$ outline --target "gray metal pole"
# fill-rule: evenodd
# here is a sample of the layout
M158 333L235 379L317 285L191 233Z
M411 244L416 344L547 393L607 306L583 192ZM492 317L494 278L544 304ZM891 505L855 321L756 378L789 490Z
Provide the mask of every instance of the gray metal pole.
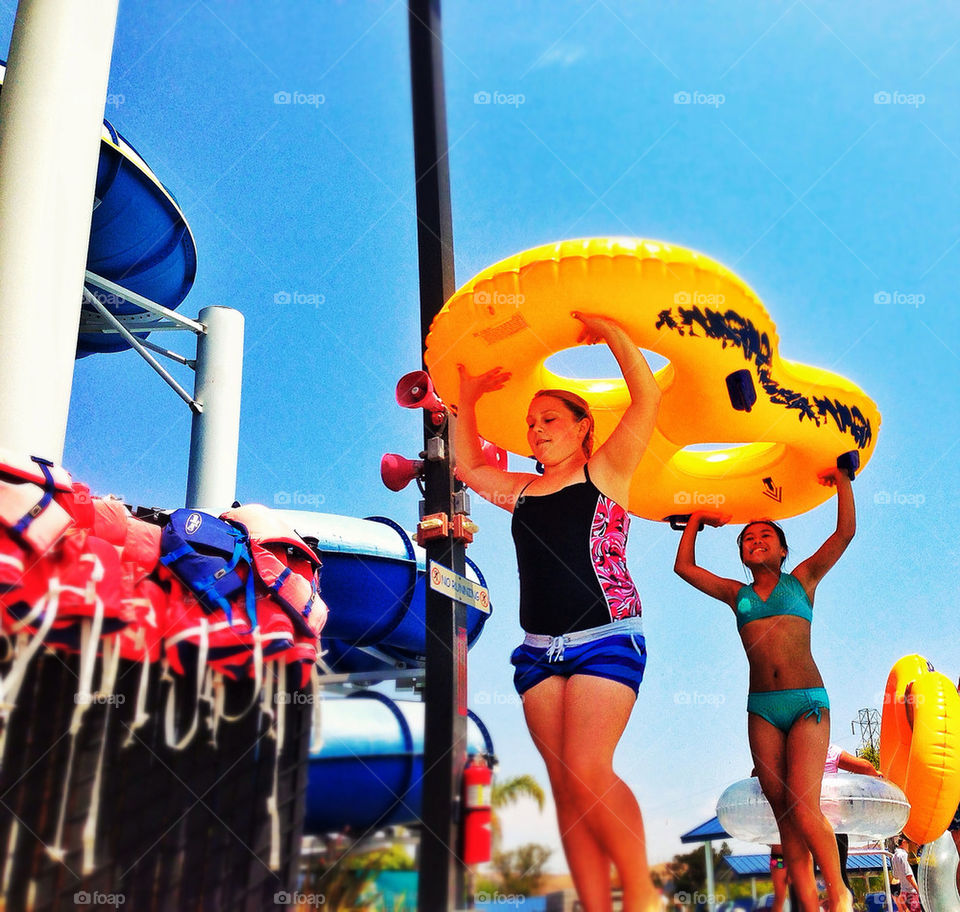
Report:
M707 899L707 907L710 912L714 912L716 904L715 899L715 884L712 845L711 841L705 842L705 861L706 877Z
M199 311L199 320L206 328L206 333L198 337L195 387L194 397L199 407L193 416L186 499L186 506L218 513L230 507L236 497L236 485L242 377L244 316L235 309L212 305Z
M884 850L881 855L883 866L883 873L887 907L888 912L893 912L894 905L891 892L890 878L887 863L887 854Z
M19 1L0 104L0 391L0 446L61 461L65 438L104 111L118 0L85 0L81 2Z

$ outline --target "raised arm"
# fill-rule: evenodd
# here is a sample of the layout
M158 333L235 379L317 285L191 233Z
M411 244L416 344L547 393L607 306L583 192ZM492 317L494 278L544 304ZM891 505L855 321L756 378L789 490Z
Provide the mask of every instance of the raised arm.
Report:
M498 367L477 376L470 375L462 365L458 365L460 377L460 393L455 424L454 441L457 477L484 498L512 513L519 492L523 485L537 476L507 472L489 465L485 462L482 452L476 422L476 405L481 395L502 388L511 375Z
M645 358L621 325L605 317L574 312L574 316L585 325L579 340L592 344L602 340L608 345L619 366L631 398L631 402L612 433L590 460L590 472L599 488L623 505L627 502L631 478L645 451L655 426L661 397L661 391Z
M734 609L737 593L743 584L735 580L719 577L696 564L695 547L696 538L702 524L718 527L723 525L730 519L729 515L706 511L697 511L691 515L681 537L674 568L675 572L683 579L701 591L725 603Z
M793 575L804 587L810 597L820 581L839 559L855 535L856 527L855 505L851 482L844 471L835 467L817 473L821 484L837 487L837 525L835 530L814 554L795 568Z
M872 763L864 758L855 756L846 751L842 751L838 759L838 767L843 770L859 774L883 778L880 773L875 768Z

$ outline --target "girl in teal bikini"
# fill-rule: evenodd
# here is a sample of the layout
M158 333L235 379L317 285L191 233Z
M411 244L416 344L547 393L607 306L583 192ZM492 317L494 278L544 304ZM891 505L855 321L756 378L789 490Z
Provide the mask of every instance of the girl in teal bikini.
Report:
M692 514L681 538L674 571L697 589L731 606L749 663L748 736L758 779L778 821L784 858L803 912L817 912L818 898L813 869L814 859L825 877L831 912L852 912L852 896L843 884L834 832L819 807L824 764L829 743L829 701L809 646L814 593L819 582L842 554L855 534L855 508L850 480L842 470L832 468L818 474L820 482L837 488L838 517L836 530L815 553L789 573L782 569L788 550L783 530L770 520L757 520L746 524L738 539L741 560L754 577L751 585L718 576L696 565L695 538L703 525L722 526L730 516L701 510Z

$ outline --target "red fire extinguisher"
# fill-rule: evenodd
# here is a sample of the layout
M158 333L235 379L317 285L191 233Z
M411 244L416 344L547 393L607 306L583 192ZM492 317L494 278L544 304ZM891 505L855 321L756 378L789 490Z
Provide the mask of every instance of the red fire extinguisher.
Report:
M485 758L478 754L473 754L464 770L463 779L464 785L463 824L463 849L462 862L467 865L483 863L491 860L491 812L492 770L487 764Z

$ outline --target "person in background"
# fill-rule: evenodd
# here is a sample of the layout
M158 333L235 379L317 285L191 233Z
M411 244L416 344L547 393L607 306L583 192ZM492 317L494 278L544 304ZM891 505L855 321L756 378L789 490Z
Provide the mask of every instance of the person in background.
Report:
M770 858L770 876L772 884L774 897L771 906L770 912L783 912L789 888L789 875L784 862L781 845L775 844L770 846L771 853Z
M896 846L891 864L893 876L899 880L899 888L896 896L899 909L903 912L921 912L921 908L918 885L910 865L906 845L908 841L904 835L900 834L896 840Z
M824 771L825 776L838 774L841 770L857 774L883 778L873 765L867 760L849 753L837 745L831 743L828 748ZM853 889L849 881L847 871L847 861L849 845L848 835L844 833L835 833L843 882L852 893Z

